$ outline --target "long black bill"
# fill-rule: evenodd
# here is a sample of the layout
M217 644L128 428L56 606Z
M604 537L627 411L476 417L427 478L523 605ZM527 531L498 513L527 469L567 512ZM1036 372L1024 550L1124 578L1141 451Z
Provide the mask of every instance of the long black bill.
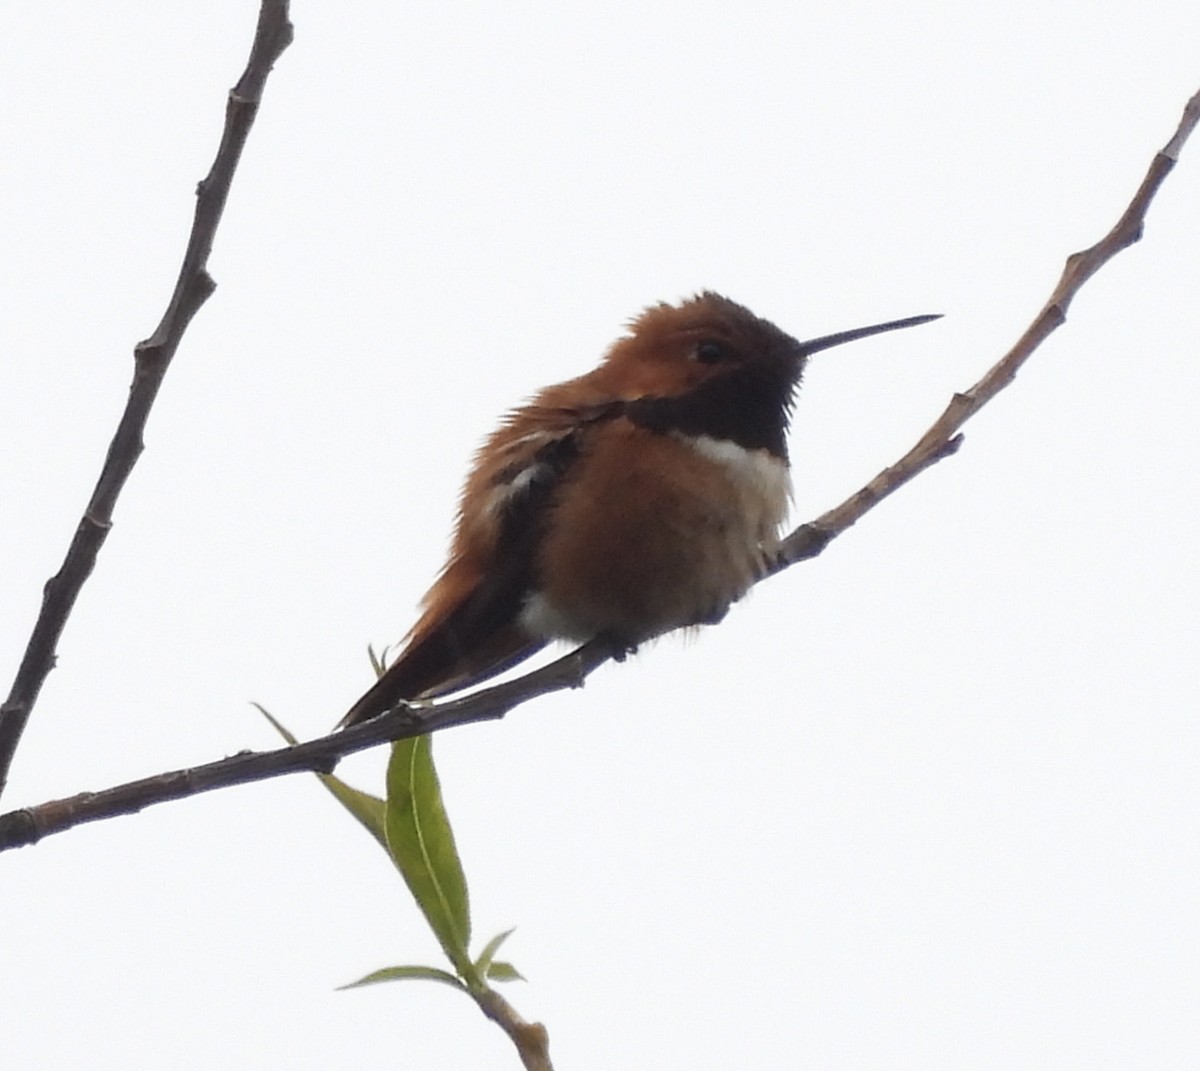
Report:
M843 344L881 333L919 325L941 318L941 314L916 316L836 333L800 343L800 352L806 356Z

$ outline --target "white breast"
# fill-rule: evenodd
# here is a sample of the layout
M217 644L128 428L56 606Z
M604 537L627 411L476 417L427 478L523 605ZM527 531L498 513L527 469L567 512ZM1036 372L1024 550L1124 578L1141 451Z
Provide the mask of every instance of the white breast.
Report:
M750 450L728 439L718 439L707 436L690 436L680 434L680 438L699 454L721 466L744 496L761 500L768 515L774 515L770 523L777 525L782 523L791 499L792 491L789 466L785 461L764 450Z

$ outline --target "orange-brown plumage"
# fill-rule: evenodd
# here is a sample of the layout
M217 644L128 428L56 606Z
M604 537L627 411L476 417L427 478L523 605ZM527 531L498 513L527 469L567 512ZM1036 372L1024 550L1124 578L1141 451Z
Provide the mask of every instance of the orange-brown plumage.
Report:
M793 396L808 354L839 342L933 318L915 318L801 343L722 296L706 292L677 306L657 304L638 317L592 372L544 389L526 405L512 411L482 446L466 482L448 562L422 602L423 611L397 659L342 720L347 726L377 715L405 699L444 694L492 677L557 638L584 641L600 634L629 647L674 628L714 622L753 585L776 544L789 496L785 435Z
M759 577L766 556L774 548L787 503L786 473L781 461L778 485L770 494L743 486L725 468L674 437L651 432L623 418L597 437L573 477L564 482L553 526L546 534L541 551L541 588L557 606L570 607L574 622L563 622L558 631L578 641L605 629L634 643L681 625L700 623L717 617Z

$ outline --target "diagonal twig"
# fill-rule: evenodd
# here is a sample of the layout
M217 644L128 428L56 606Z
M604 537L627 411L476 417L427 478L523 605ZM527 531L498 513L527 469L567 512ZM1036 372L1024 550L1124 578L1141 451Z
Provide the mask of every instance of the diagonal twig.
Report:
M299 772L331 772L342 757L385 743L455 726L502 718L511 709L538 696L581 685L588 674L613 656L609 646L595 640L533 672L469 696L426 706L401 706L391 712L342 731L296 745L263 752L244 752L196 767L164 773L94 793L88 792L0 815L0 850L32 844L48 836L84 823L137 812L150 805L246 783Z
M134 348L135 369L127 403L109 448L97 482L59 570L45 585L41 609L8 696L0 709L0 796L4 790L13 758L41 689L55 663L57 644L79 593L91 573L112 525L113 508L143 449L143 431L165 373L192 318L216 288L206 264L243 148L256 116L267 76L292 39L287 0L263 0L249 60L241 78L229 92L222 138L209 173L199 184L192 227L179 275L165 313L152 335Z
M595 641L521 678L470 695L429 706L406 706L347 730L291 747L265 752L246 752L199 767L166 773L95 793L87 793L0 815L0 851L28 844L83 823L135 812L157 803L294 772L331 770L343 756L387 741L504 716L509 710L537 696L582 684L587 675L616 654L605 644ZM909 452L842 503L789 534L772 574L818 555L828 543L909 480L959 448L962 424L1012 382L1018 370L1049 334L1064 322L1067 309L1078 291L1099 268L1140 238L1147 210L1200 119L1200 91L1189 100L1175 134L1154 159L1136 195L1111 231L1091 248L1070 256L1051 297L1013 347L970 388L955 395L945 410Z
M1141 239L1146 214L1161 185L1176 164L1184 144L1200 122L1200 91L1187 102L1177 129L1165 147L1155 155L1143 181L1127 208L1109 233L1088 249L1070 255L1050 298L1012 348L966 391L955 394L942 414L909 451L844 502L797 529L785 539L775 572L820 553L830 540L846 530L883 499L930 466L957 451L963 440L958 431L975 413L1012 382L1021 367L1051 333L1065 322L1067 310L1080 289L1096 272L1120 252Z
M527 1071L554 1071L549 1056L549 1040L546 1028L540 1023L527 1021L494 989L486 988L481 992L472 995L485 1015L500 1026L513 1042Z

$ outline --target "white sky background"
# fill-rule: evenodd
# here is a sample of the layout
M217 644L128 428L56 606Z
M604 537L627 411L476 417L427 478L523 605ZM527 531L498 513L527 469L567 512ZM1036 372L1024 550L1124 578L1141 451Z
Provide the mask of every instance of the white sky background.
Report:
M170 371L97 571L83 592L17 759L5 809L276 743L248 701L260 700L303 737L325 731L371 679L364 647L398 639L443 555L462 471L498 414L543 384L584 372L641 306L711 286L803 337L909 314L945 312L941 323L832 351L812 362L792 434L799 520L827 509L892 460L1013 341L1045 299L1067 254L1092 243L1115 221L1200 82L1200 13L1192 3L1109 3L576 4L295 4L296 40L270 80L210 263L220 288L193 324ZM1145 240L1096 277L1011 390L968 426L964 449L894 497L816 560L775 579L692 643L670 640L494 724L442 734L435 749L471 885L477 941L516 924L507 952L530 981L504 989L521 1013L547 1023L558 1068L1184 1068L1200 1061L1200 806L1195 535L1200 444L1200 144L1191 144L1152 210ZM74 831L0 858L0 1022L5 1068L517 1068L512 1046L462 995L426 983L333 991L373 968L441 955L384 856L307 776L197 798ZM0 224L0 642L6 687L94 480L130 381L132 344L151 333L168 298L232 85L248 54L257 5L9 4L0 34L4 126ZM379 791L383 753L344 763L346 778Z

